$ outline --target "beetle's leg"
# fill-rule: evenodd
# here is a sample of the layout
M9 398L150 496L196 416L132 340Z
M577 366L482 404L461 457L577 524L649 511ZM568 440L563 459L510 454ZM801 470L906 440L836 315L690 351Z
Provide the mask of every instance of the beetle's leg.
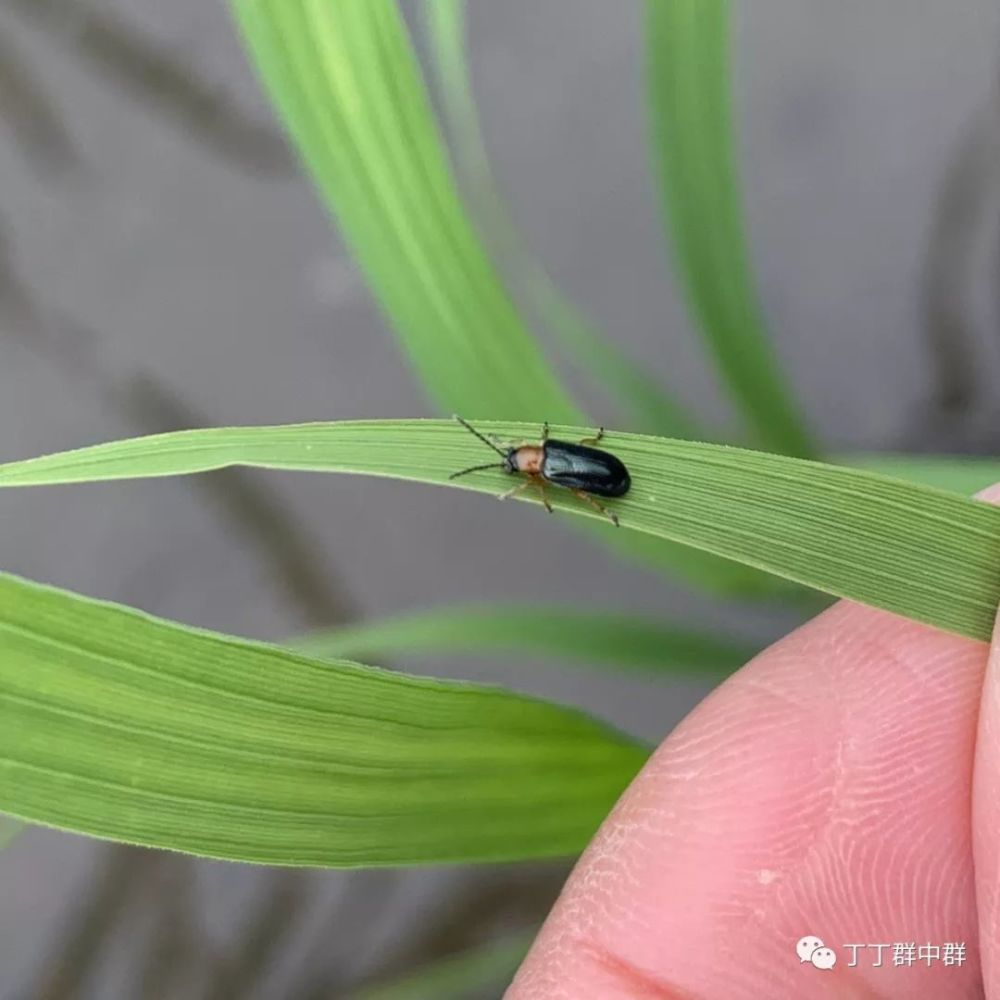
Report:
M618 516L604 507L590 495L581 490L573 489L572 491L574 495L594 508L602 514L610 519L613 524L618 528L619 522Z
M532 486L535 486L539 491L541 495L541 500L547 511L552 514L553 509L546 496L544 483L539 476L530 476L524 481L497 498L501 500L512 498Z
M595 436L581 439L579 443L584 445L591 444L595 444L601 441L604 436L604 427L600 427Z
M512 498L525 490L532 485L532 478L527 478L516 486L497 497L500 500L504 500Z
M548 513L553 513L553 508L547 497L545 489L545 485L544 480L540 477L536 476L531 479L537 487L540 493L541 501Z
M545 421L542 426L541 439L541 443L545 443L549 436L549 425L548 421Z

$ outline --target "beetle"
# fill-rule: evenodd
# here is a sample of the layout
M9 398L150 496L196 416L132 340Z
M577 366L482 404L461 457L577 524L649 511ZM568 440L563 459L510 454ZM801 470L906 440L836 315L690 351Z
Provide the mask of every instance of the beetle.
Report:
M472 466L450 475L451 480L475 471L498 468L509 474L526 476L526 481L503 494L498 499L507 499L532 486L538 489L545 508L550 514L553 510L544 490L546 484L563 487L610 519L615 526L619 526L619 518L593 497L620 497L627 493L631 484L631 477L625 465L613 454L591 446L604 438L604 428L599 428L595 436L575 443L550 439L548 422L543 425L541 439L538 444L524 443L503 448L456 414L455 419L474 435L503 458L503 462Z

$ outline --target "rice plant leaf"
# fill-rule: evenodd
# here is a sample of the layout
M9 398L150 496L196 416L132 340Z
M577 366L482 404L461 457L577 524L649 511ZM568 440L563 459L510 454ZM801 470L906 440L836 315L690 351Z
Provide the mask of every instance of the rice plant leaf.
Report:
M494 860L571 854L582 847L646 756L645 749L583 713L496 688L413 677L352 664L320 661L288 650L184 627L136 612L0 574L0 810L15 817L96 836L232 860L337 867Z
M508 935L455 955L441 959L391 982L373 986L351 995L351 1000L459 1000L467 1000L471 996L485 995L485 991L492 988L501 989L512 979L519 965L526 955L534 937L538 929Z
M444 111L454 142L461 172L467 179L471 204L481 217L484 240L492 244L498 257L514 271L515 288L522 289L527 307L541 319L572 363L615 403L628 425L637 431L675 437L706 439L700 420L670 394L648 368L634 361L561 291L526 244L513 221L493 175L479 123L466 54L465 0L425 0L424 9L435 67L440 81Z
M620 515L623 529L668 539L732 559L835 596L846 597L960 634L988 640L1000 594L1000 508L944 491L859 470L723 446L609 432L604 445L623 459L632 473L633 486L627 497L607 503ZM199 472L239 464L271 468L357 473L419 481L498 495L511 481L497 468L449 482L449 474L487 459L485 447L454 422L435 419L349 422L258 428L213 428L125 440L0 466L0 487L106 480ZM484 423L481 429L505 440L522 440L537 432L533 424ZM591 518L602 516L565 491L552 489L549 497L556 508ZM586 435L585 428L553 426L553 436L569 440Z
M233 0L236 17L264 83L322 195L361 266L429 395L440 408L500 417L580 420L580 415L526 329L481 244L459 198L404 22L395 3L361 0Z
M1000 483L1000 460L991 457L884 454L852 454L840 457L843 464L966 495L972 495L993 484Z
M787 454L810 457L816 450L776 358L757 299L743 224L731 123L729 45L731 0L646 0L647 79L653 158L666 225L693 319L713 357L721 377L761 446Z
M515 605L484 604L480 605L454 605L307 634L293 643L295 648L315 656L355 659L367 662L393 654L422 654L503 652L549 656L566 661L593 664L603 662L611 666L670 674L701 674L717 678L733 671L758 652L752 645L666 624L640 615L574 608Z

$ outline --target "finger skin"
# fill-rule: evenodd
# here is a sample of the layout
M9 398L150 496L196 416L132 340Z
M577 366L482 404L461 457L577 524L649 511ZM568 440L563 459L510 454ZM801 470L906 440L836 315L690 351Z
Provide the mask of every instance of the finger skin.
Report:
M1000 998L1000 650L995 632L982 693L974 769L972 818L974 863L976 878L976 893L981 942L983 975L987 997Z
M981 996L971 846L970 803L976 723L988 647L843 601L760 655L709 696L666 740L618 803L578 865L507 995L508 1000L609 1000L647 998L750 1000L817 997L960 998ZM873 968L874 953L862 952L854 969L844 944L965 942L968 956L962 966L894 967L888 953L881 968ZM839 964L827 972L799 962L794 943L810 933L836 949Z

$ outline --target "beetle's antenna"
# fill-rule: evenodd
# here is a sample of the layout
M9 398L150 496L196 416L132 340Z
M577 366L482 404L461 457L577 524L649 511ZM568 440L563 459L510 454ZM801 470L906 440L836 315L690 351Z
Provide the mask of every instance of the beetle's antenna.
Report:
M475 436L497 453L506 458L506 453L494 443L473 427L469 423L455 413L454 418Z
M484 465L479 465L464 469L449 476L449 481L472 472L488 469L501 468L501 469L505 467L505 465L501 463L492 463Z

